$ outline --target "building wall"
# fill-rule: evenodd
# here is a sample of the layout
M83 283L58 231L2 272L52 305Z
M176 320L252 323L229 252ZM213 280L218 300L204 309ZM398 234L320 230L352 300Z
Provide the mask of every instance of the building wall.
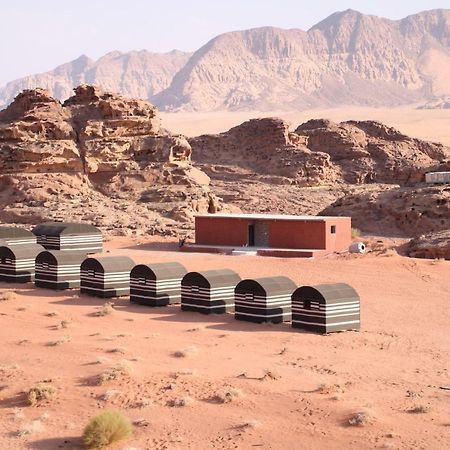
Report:
M329 251L344 251L348 250L351 243L351 217L341 217L343 218L327 219L326 222L326 246L325 248ZM334 234L331 233L331 229L332 225L336 227L336 233Z
M269 221L269 247L274 248L313 249L326 249L325 222L321 221L299 221L279 220Z
M351 242L351 218L346 217L340 218L309 221L305 220L256 220L233 218L196 217L196 244L200 245L223 246L246 246L248 238L248 224L255 224L255 236L256 246L285 249L321 249L330 252L347 250ZM331 226L336 226L336 234L331 233Z
M245 246L247 243L248 231L248 225L249 221L246 219L232 218L228 219L224 218L217 218L207 217L209 218L195 217L195 234L196 244L203 245L241 246Z

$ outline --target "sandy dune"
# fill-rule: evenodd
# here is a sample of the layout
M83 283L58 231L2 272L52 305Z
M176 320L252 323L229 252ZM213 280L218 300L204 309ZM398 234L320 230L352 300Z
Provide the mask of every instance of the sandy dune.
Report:
M251 118L277 116L289 121L295 127L301 123L313 118L325 118L336 121L355 120L377 120L394 127L407 135L427 140L441 142L450 146L450 110L441 109L431 110L420 110L410 106L393 108L370 108L346 106L332 109L314 109L297 112L276 111L270 112L244 112L184 113L161 113L162 120L165 127L173 132L193 136L209 133L219 133L239 124Z
M17 299L0 302L0 336L3 344L0 356L0 449L80 449L79 437L88 418L103 408L121 409L134 421L140 421L131 440L115 447L121 449L320 449L361 449L384 448L407 449L446 449L450 438L450 392L439 388L450 384L450 311L448 307L450 296L449 262L408 259L400 256L350 256L311 260L302 260L177 253L175 243L154 238L141 245L126 238L118 238L107 244L112 254L127 254L139 262L179 260L190 270L226 267L234 268L244 277L287 275L299 284L341 281L351 283L362 297L362 331L322 336L294 331L287 324L278 326L258 325L234 321L232 316L207 316L181 312L178 306L156 309L130 304L126 299L116 300L113 314L103 317L91 317L103 300L78 296L76 292L59 293L25 286L17 287ZM39 407L25 406L21 392L44 380L50 380L57 388L56 397ZM97 378L105 369L124 359L134 368L130 377L98 385ZM365 407L375 418L374 424L358 427L347 426L348 414ZM243 393L230 403L220 404L213 399L218 392L229 385ZM34 420L40 420L42 430L19 438L16 433ZM187 396L194 402L185 407L171 407L170 402ZM191 346L197 349L184 358L174 357L173 353ZM410 413L415 406L425 407L425 413ZM262 377L267 369L281 378ZM0 294L12 285L0 284ZM66 329L59 326L62 321L68 321ZM99 398L107 392L111 399Z

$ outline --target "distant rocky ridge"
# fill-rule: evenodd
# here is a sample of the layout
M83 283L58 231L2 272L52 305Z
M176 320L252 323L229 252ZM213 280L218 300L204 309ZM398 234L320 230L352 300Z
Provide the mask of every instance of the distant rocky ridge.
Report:
M71 96L73 88L82 84L96 85L106 91L119 92L128 97L145 99L149 99L169 86L174 75L183 67L192 54L175 50L168 53L152 53L145 50L124 53L116 51L107 54L95 61L84 55L73 61L63 64L48 72L33 75L12 81L0 89L0 107L8 105L18 93L24 90L38 88L47 89L54 98L64 100Z
M352 10L335 13L307 31L293 29L287 30L269 27L226 33L216 37L192 54L175 51L159 55L144 51L124 53L113 52L94 62L84 56L44 74L35 75L11 82L0 91L0 104L8 104L21 89L40 87L48 88L55 97L62 99L68 97L72 88L81 83L96 83L106 90L118 91L127 96L147 99L163 110L282 110L321 106L350 105L381 106L414 103L425 103L450 94L450 11L442 9L422 12L396 21L362 14Z

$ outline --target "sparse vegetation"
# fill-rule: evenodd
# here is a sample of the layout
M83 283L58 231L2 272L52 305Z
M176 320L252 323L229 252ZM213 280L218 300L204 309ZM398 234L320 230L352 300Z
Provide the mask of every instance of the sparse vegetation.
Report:
M361 236L361 232L360 230L356 228L352 228L351 231L351 237L354 239L359 238Z
M55 387L48 383L39 383L28 391L26 395L27 401L29 405L33 406L38 404L44 401L50 400L54 395L56 391Z
M62 339L54 340L56 341L51 341L47 343L47 346L51 346L50 347L62 345L62 344L70 342L70 337L67 336Z
M99 384L103 384L117 379L126 378L130 376L132 372L132 368L127 362L122 362L105 370L99 377Z
M39 420L33 420L32 422L28 423L22 425L18 432L18 436L21 437L29 435L36 434L40 433L44 431L44 427L41 421Z
M272 369L265 369L264 372L263 376L260 378L261 380L268 379L277 380L281 378L281 375L276 371Z
M261 422L260 422L257 420L249 420L240 425L240 428L258 428L262 426Z
M241 390L231 387L226 387L218 392L214 397L217 402L222 403L229 403L235 400L235 399L243 396L243 394Z
M194 401L191 397L187 396L181 398L173 400L170 404L173 407L183 407L191 405L195 402Z
M430 407L426 405L415 405L414 407L408 410L409 413L416 414L422 414L427 413L430 411Z
M102 449L113 443L129 438L132 434L132 425L129 419L122 413L118 411L104 411L91 419L84 430L82 438L85 445L91 449Z
M55 317L59 316L59 313L56 311L50 311L46 313L45 316L50 317Z
M17 295L15 291L5 291L0 293L0 301L12 301L17 299Z
M97 317L101 317L109 315L113 313L114 312L113 303L109 302L106 302L106 303L97 309L93 314L93 316Z
M366 409L362 409L355 412L350 415L348 419L348 424L352 426L364 426L372 424L375 420L375 418L372 413L372 412Z
M176 351L173 355L176 357L180 358L184 358L198 353L198 348L194 346L190 346L186 348L181 350Z

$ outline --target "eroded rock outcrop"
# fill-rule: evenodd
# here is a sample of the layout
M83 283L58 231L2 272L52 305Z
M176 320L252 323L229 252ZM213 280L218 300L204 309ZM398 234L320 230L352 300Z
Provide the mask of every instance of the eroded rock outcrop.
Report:
M238 167L246 170L255 176L263 176L264 180L275 184L284 183L297 184L306 186L334 182L339 178L332 165L330 155L322 152L313 152L306 147L307 139L289 131L289 123L276 117L250 120L223 133L215 135L205 135L190 139L190 143L193 148L193 158L196 163L211 165L208 174L212 177L218 177L230 171L230 167Z
M439 170L439 166L450 159L450 149L441 144L428 142L408 137L395 129L375 121L351 121L340 123L320 119L308 121L296 128L295 133L307 138L307 146L311 151L323 153L330 155L332 165L335 166L343 181L356 184L377 182L382 183L410 184L423 181L425 173L431 170Z
M156 107L142 100L128 99L116 94L106 93L93 86L84 85L76 88L74 95L62 105L42 89L25 91L5 110L0 113L0 203L3 208L1 219L32 222L44 219L89 220L102 227L112 230L136 230L174 234L180 223L172 221L173 215L190 227L193 212L204 212L222 209L221 200L209 191L209 176L191 165L192 148L184 136L171 134L162 128Z
M422 235L410 241L408 248L408 255L412 257L434 259L445 259L450 260L450 229L438 232Z
M331 215L351 215L353 226L367 232L383 235L390 235L417 236L421 234L446 230L450 229L450 186L419 186L415 188L404 188L389 186L377 186L365 191L354 193L350 192L337 200L330 206L324 209L320 214Z

